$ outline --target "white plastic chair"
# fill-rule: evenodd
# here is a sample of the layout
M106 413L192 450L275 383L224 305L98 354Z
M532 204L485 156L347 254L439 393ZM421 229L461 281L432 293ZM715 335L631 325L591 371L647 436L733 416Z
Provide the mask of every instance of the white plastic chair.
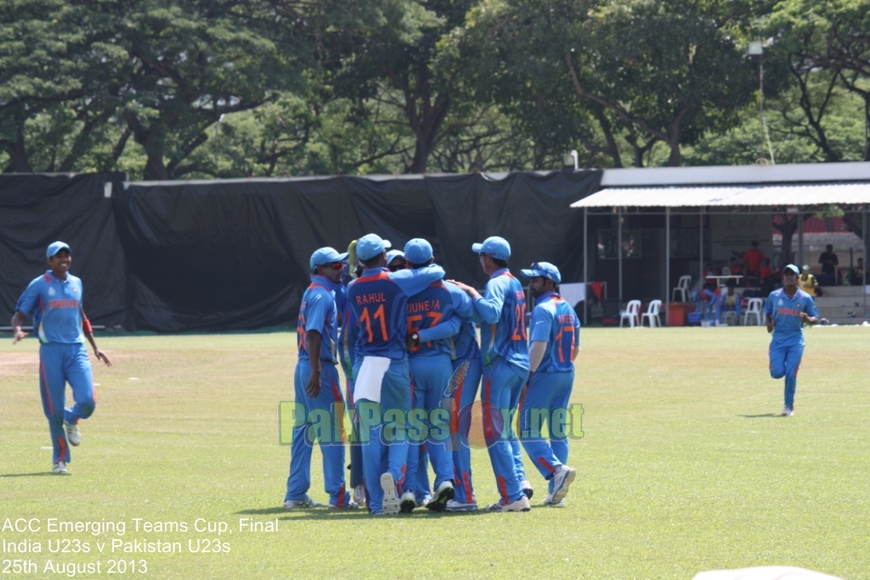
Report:
M648 318L650 327L653 328L657 326L661 327L662 325L660 317L660 312L662 304L662 300L652 300L649 304L646 310L641 317L641 326L643 326L643 321Z
M688 302L689 291L689 287L691 282L691 275L684 275L679 278L677 286L673 288L672 297L672 302L677 302L676 297L679 292L682 298L679 302Z
M641 305L641 300L631 300L627 303L626 310L620 313L620 327L623 327L623 321L627 319L631 328L633 328L640 325L639 313Z
M755 325L760 325L763 323L762 310L763 300L760 298L750 298L745 312L743 316L743 324L744 326L748 325L750 316L755 316Z

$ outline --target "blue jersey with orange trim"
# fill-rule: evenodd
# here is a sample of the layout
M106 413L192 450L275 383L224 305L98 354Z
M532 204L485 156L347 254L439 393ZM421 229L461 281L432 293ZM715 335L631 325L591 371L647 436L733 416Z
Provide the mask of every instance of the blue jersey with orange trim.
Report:
M74 344L84 342L81 313L83 293L83 287L80 279L68 273L66 279L62 280L53 275L50 270L31 281L17 302L16 309L33 319L33 326L37 331L38 338L43 344L52 343Z
M529 367L527 336L525 324L525 311L526 307L525 296L520 282L505 268L494 272L486 286L485 295L473 301L476 312L484 322L481 326L481 349L484 365L489 366L496 356L500 356L510 363L528 371Z
M407 297L384 269L364 270L362 276L348 285L348 300L352 315L352 322L357 328L356 352L361 356L376 356L394 359L401 359L405 357L405 337L407 325Z
M416 294L444 276L444 270L437 266L431 265L424 268L412 270L406 269L391 273L386 268L373 268L364 270L361 277L351 282L347 289L347 296L351 311L351 323L356 326L357 337L356 344L356 356L376 356L402 360L406 356L407 308L408 296Z
M408 333L420 333L420 345L413 347L409 353L413 356L431 356L445 353L455 360L454 339L459 332L463 321L458 310L465 309L461 314L467 317L471 315L471 302L467 294L450 283L439 281L408 299ZM432 336L434 327L439 326L440 332Z
M454 348L455 356L454 360L466 360L480 357L480 349L478 343L478 339L476 327L472 321L462 322L459 334L454 338Z
M772 335L772 340L778 342L786 342L803 343L802 322L799 313L806 312L808 316L817 317L818 311L812 297L804 291L797 289L793 297L789 298L784 289L781 288L770 293L764 307L764 312L772 317L774 328Z
M336 349L337 330L335 296L336 285L323 276L313 275L311 284L303 294L299 314L297 320L297 339L298 355L300 359L310 359L310 354L308 350L308 333L313 330L318 332L321 336L320 360L337 364Z
M545 352L537 371L542 372L568 372L574 369L572 356L575 347L579 345L580 322L573 308L557 294L549 292L540 296L532 313L529 333L531 342L539 341L548 343Z

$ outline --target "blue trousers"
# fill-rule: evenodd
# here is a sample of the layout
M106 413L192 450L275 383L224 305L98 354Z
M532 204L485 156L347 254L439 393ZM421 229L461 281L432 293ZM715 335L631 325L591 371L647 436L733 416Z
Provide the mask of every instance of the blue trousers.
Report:
M458 435L459 444L453 452L455 492L454 499L460 503L472 503L475 498L473 489L470 446L468 441L470 425L470 421L460 421L460 413L470 414L479 389L481 374L481 361L478 357L469 360L470 364L465 378L454 393L455 406L453 415L451 419L451 431ZM457 360L452 363L454 370L465 361Z
M408 459L408 475L404 488L414 491L416 496L424 498L428 491L428 481L425 489L416 489L419 481L418 470L427 472L426 462L422 458L422 451L424 443L435 474L435 488L447 479L452 481L454 474L453 456L447 445L450 435L450 409L443 404L444 400L450 401L444 394L452 374L452 365L449 355L441 354L429 356L412 356L409 360L412 379L413 402L411 411L422 420L425 431L417 430L418 435L414 436L412 427ZM427 431L428 435L423 442L422 437Z
M545 479L550 480L548 491L552 492L553 485L552 478L556 467L567 463L569 452L568 439L563 436L566 432L567 409L573 387L574 370L567 372L555 372L551 373L537 372L531 376L519 411L520 417L520 438L532 462ZM546 425L549 435L549 442L544 438L542 428Z
M716 304L716 320L721 323L721 317L723 310L728 311L731 309L725 306L725 295L723 294L719 299ZM736 299L734 306L734 311L739 321L742 309L741 303L741 299Z
M785 378L784 399L784 406L790 409L794 409L794 398L796 390L796 380L804 348L803 342L774 342L769 345L770 376L775 379Z
M341 392L338 374L335 366L321 360L321 372L320 391L317 397L311 398L304 392L311 373L310 361L300 358L295 370L294 383L296 402L304 405L305 421L294 429L290 460L290 469L285 500L299 500L304 499L310 486L310 470L312 449L315 441L320 442L323 464L325 490L329 495L329 504L339 507L346 506L351 496L346 490L344 473L345 439L343 428L344 403Z
M71 456L64 427L64 421L75 424L81 419L87 419L94 411L96 403L96 394L94 389L91 366L84 343L66 344L51 343L40 345L40 367L39 371L40 391L44 412L48 420L53 449L53 462L71 462ZM65 409L65 388L67 381L71 387L75 404L71 409Z
M518 474L513 443L519 448L512 425L516 409L515 405L526 382L528 372L509 363L500 357L496 357L492 363L483 369L483 387L481 395L484 432L485 439L496 479L497 488L501 497L500 503L504 505L519 500L523 494L520 483L525 476Z
M369 509L371 513L379 513L383 511L383 491L380 484L380 476L387 472L391 473L400 491L404 485L407 466L408 447L406 419L411 407L411 380L407 359L392 361L382 380L381 391L381 400L379 404L366 399L356 399L355 404L359 420L362 452L363 470ZM354 376L358 377L363 360L361 356L355 365Z

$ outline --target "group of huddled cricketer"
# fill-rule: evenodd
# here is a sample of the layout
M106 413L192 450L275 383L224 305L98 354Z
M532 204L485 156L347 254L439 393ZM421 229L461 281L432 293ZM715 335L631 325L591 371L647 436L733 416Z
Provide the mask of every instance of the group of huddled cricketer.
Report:
M409 512L423 505L434 511L465 511L479 508L472 483L470 445L473 419L482 419L482 440L490 455L500 500L485 508L490 511L529 511L533 489L526 477L514 420L518 413L522 445L549 486L544 505L562 506L577 471L567 465L566 413L574 379L573 362L579 352L579 320L574 309L555 292L562 276L556 266L543 261L521 270L536 301L528 337L525 321L526 301L521 283L509 273L510 243L497 236L471 246L489 277L484 296L464 283L444 280L445 271L435 264L431 245L425 239L412 239L401 252L373 233L352 244L356 257L326 247L316 250L310 258L311 284L304 293L297 322L298 363L294 378L296 405L301 404L303 420L294 428L285 509L323 507L308 497L312 444L318 439L312 418L329 414L332 424L343 425L344 400L336 367L340 358L347 380L347 406L352 409L351 494L345 483L345 444L343 438L333 443L320 440L330 509L351 509L365 504L373 515ZM85 340L89 342L97 359L111 366L109 358L97 346L83 307L82 280L69 273L73 253L68 244L58 241L47 246L46 259L49 269L30 283L19 299L12 320L14 344L28 335L21 326L31 317L40 340L40 392L53 446L52 472L69 474L70 447L81 443L79 422L94 413L96 396ZM357 263L363 270L346 287L341 283L350 262ZM65 385L70 383L75 405L65 409ZM434 493L429 484L428 461L434 469ZM484 381L479 403L475 401L482 375ZM478 345L475 324L480 325L482 347ZM340 336L336 319L342 317Z
M445 279L445 271L434 263L432 247L425 239L411 239L400 252L376 234L368 234L351 244L346 254L329 247L317 249L310 257L311 283L303 295L297 323L298 363L294 376L296 410L284 508L303 509L324 507L308 496L312 445L320 440L328 509L356 509L364 504L372 515L408 513L421 506L437 512L479 509L472 480L470 448L477 428L491 459L499 500L483 509L500 512L529 511L533 488L526 477L520 443L548 485L544 506L562 506L577 472L566 464L569 450L565 425L579 347L580 323L574 309L556 293L562 275L552 263L538 262L520 271L536 301L527 333L523 285L509 272L510 244L499 236L471 245L489 279L483 296L464 283ZM340 362L347 380L346 403L351 412L350 481L345 485L345 441L326 441L315 433L324 415L340 425L345 402L336 366ZM350 262L357 275L346 287L342 283ZM430 488L428 462L435 475ZM475 401L482 376L480 402ZM480 346L475 325L480 327Z

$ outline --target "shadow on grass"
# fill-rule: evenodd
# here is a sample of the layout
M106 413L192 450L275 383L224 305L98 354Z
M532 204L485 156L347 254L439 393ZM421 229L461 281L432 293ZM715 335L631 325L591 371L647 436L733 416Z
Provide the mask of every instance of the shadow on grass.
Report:
M34 473L28 473L6 474L0 474L0 478L25 477L31 477L52 476L56 476L58 475L51 472L36 472Z
M409 518L422 519L439 519L443 517L448 517L452 518L466 516L477 516L487 514L483 510L448 512L436 512L421 508L410 514L403 514L371 516L365 508L337 510L330 510L326 508L298 508L291 510L287 510L282 507L270 508L241 510L235 513L242 515L269 515L286 514L285 517L279 518L283 521L308 520L318 520L322 521L338 519L366 519L370 518L374 521L379 521L383 519L405 519Z
M780 418L781 416L780 414L774 413L765 413L767 414L751 415L740 415L741 417L754 419L755 418Z

